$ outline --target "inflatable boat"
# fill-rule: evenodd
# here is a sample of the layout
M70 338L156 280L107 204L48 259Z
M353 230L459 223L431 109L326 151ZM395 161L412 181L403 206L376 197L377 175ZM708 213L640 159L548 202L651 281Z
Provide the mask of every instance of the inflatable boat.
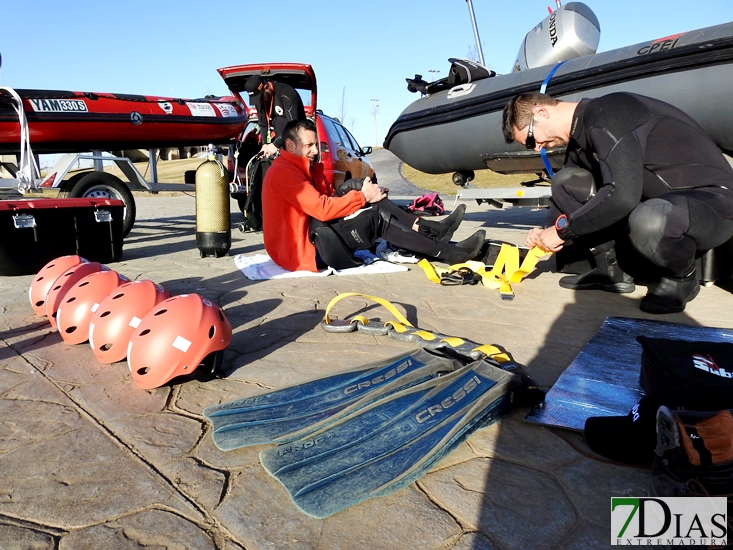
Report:
M424 172L436 174L455 172L454 182L462 185L474 170L489 168L500 173L540 173L545 167L539 153L527 150L519 144L506 144L502 132L502 110L509 99L520 92L543 91L559 99L573 102L619 91L639 93L671 103L694 117L725 153L733 155L733 104L730 100L730 84L733 80L733 22L665 37L602 53L594 53L600 36L600 27L592 11L584 4L572 2L555 11L526 35L512 73L500 75L464 60L454 60L447 78L431 83L423 82L420 75L408 80L408 90L422 92L422 97L409 105L392 125L383 145L409 165ZM553 169L560 168L564 158L564 147L545 152Z
M20 151L21 135L17 98L21 99L30 139L34 153L53 153L192 145L224 142L242 132L247 120L247 112L234 97L190 99L121 94L44 90L0 89L0 153L14 153Z

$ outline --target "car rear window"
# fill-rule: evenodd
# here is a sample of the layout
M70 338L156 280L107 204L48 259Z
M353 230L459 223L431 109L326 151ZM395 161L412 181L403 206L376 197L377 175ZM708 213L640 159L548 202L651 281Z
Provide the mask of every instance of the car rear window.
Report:
M337 129L336 125L332 120L325 117L321 117L324 127L330 138L340 146L344 146L343 137L339 133Z
M340 137L341 144L346 147L353 149L353 146L351 142L345 129L339 123L334 122L334 125Z
M353 149L356 151L360 151L360 146L354 137L345 126L343 129L350 140L352 144Z

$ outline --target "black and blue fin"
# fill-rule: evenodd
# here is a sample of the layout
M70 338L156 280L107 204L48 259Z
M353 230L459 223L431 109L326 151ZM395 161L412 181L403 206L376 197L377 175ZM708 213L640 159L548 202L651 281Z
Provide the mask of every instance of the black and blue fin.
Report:
M212 435L215 445L222 450L231 450L245 446L276 442L280 443L300 437L335 421L351 411L397 391L453 371L463 366L461 361L447 357L439 352L421 349L412 353L369 364L353 370L283 389L210 407L204 410L204 415L212 424Z
M267 471L285 486L296 506L307 514L317 518L324 518L365 499L390 493L414 482L457 445L475 428L495 421L510 405L512 392L524 386L522 376L501 369L481 359L442 377L431 379L368 404L301 440L261 451L260 460Z

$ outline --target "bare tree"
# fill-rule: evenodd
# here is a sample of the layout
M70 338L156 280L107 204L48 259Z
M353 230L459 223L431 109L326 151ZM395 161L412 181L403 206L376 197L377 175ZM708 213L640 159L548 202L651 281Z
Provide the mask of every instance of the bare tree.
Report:
M346 119L346 89L345 85L342 89L342 96L341 96L339 112L338 116L339 120L345 123Z
M352 117L347 119L346 98L346 89L345 85L342 89L342 94L339 107L338 118L344 126L348 128L352 133L355 131L355 119Z

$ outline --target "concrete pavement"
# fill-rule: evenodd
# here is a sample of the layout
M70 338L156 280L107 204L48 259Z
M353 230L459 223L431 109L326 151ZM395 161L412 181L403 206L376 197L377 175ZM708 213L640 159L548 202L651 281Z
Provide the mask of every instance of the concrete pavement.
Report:
M515 288L516 300L504 303L497 292L478 286L441 287L428 281L420 268L397 274L249 281L234 266L233 255L263 252L262 235L233 231L231 257L201 259L195 244L194 198L184 195L137 196L138 221L125 243L123 261L109 266L132 279L151 279L175 294L197 292L222 306L235 331L225 356L226 378L205 382L191 380L146 392L135 387L125 362L101 366L87 345L67 346L44 318L35 317L27 298L32 276L0 278L2 306L0 349L0 549L172 548L233 550L266 548L343 549L449 549L606 548L610 537L610 496L645 496L649 471L608 464L586 457L553 431L524 422L525 408L476 433L418 482L387 497L370 499L322 521L298 512L285 491L258 463L259 446L224 453L214 447L202 410L209 405L293 384L414 349L411 344L357 333L329 335L319 327L327 303L339 293L350 291L380 296L398 304L415 326L506 347L540 385L548 389L608 316L652 318L637 309L645 287L628 296L559 289L551 259ZM528 228L541 222L544 212L520 208L497 210L467 202L468 213L455 238L460 239L483 227L490 238L521 242ZM664 316L665 321L733 328L731 293L717 286L704 288L683 314ZM335 314L345 316L365 307L367 317L388 319L388 312L354 299L338 305ZM576 447L585 448L579 435L563 433ZM240 217L232 201L232 222Z

